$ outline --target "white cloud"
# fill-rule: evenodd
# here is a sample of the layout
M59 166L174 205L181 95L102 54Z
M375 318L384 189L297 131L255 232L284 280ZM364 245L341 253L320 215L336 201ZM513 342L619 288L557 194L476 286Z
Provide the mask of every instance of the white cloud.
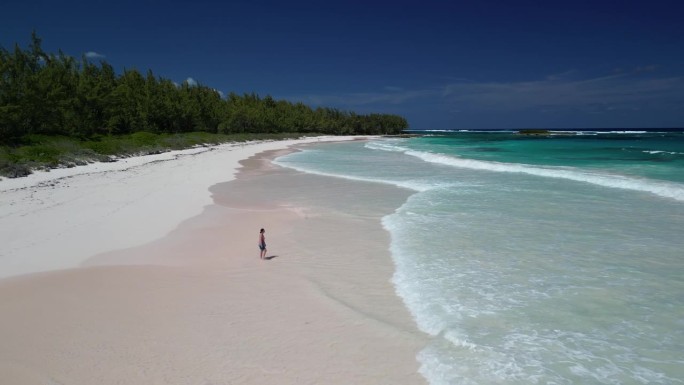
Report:
M634 110L648 108L670 109L679 108L684 104L684 77L657 77L657 66L650 65L625 71L615 71L604 76L582 77L579 71L572 70L527 81L497 82L478 82L467 79L448 79L448 83L433 88L413 89L404 89L394 86L384 87L375 92L306 95L292 96L289 100L299 100L316 105L337 106L348 108L383 105L409 105L417 103L425 103L452 111L476 111L490 113L534 110L549 113L572 110L593 113L599 113L617 110Z
M106 57L105 55L93 51L89 51L84 54L86 58L91 59L102 59Z
M684 99L684 78L679 77L661 78L651 77L647 78L634 76L638 73L653 70L649 68L630 73L620 73L607 76L585 79L569 79L563 76L550 76L542 80L510 82L456 83L445 85L443 95L448 102L456 105L487 110L521 110L533 108L578 108L595 110L600 105L606 109L629 108L645 103L656 103L661 100L676 99Z
M188 85L188 86L193 87L198 85L198 82L194 79L192 77L188 77L185 81Z

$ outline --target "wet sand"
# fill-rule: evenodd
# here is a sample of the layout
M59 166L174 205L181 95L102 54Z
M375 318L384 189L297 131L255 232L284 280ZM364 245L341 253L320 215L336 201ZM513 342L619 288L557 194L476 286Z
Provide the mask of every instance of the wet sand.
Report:
M77 268L0 279L0 341L0 373L12 384L422 384L415 355L425 342L390 283L393 267L388 250L389 236L382 228L379 219L401 205L409 193L394 187L309 175L271 165L270 161L281 150L262 153L243 161L235 180L211 186L212 203L161 238L139 246L104 252L92 257ZM257 245L258 229L265 227L269 260L260 260Z

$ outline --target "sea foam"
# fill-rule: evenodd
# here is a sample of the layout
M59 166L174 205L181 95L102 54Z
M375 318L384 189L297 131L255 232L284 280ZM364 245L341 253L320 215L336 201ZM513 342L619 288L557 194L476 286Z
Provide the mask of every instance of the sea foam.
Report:
M355 176L340 173L326 172L294 165L285 161L274 160L273 163L283 167L289 168L300 172L317 175L345 179L354 181L376 183L386 184L419 192L430 190L433 186L418 183L411 181L403 181L384 179Z
M684 201L684 187L675 183L611 174L605 174L587 171L571 167L545 167L523 164L507 163L460 158L447 155L414 150L389 143L372 142L366 146L371 149L399 152L421 159L427 162L454 167L486 171L510 173L520 173L542 177L562 179L594 184L604 187L624 189L651 193L662 197L674 199L680 201Z

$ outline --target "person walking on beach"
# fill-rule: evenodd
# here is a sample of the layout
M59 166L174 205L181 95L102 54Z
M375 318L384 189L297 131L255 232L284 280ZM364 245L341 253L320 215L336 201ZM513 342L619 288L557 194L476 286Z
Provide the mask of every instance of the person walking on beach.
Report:
M258 244L260 251L260 259L264 259L266 256L267 251L266 246L265 237L264 232L265 234L265 230L262 228L260 231Z

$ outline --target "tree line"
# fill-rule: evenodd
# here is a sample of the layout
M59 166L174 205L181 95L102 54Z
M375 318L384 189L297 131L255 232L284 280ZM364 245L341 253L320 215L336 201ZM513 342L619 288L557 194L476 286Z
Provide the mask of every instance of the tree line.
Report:
M105 60L94 63L84 56L79 60L62 53L45 53L41 47L41 40L34 31L28 48L22 49L17 43L12 51L0 46L0 144L11 145L20 143L23 137L33 134L70 136L85 139L103 135L131 134L136 132L169 133L202 132L227 134L242 133L316 133L336 135L397 134L408 127L407 121L401 116L386 114L362 114L323 107L313 108L304 104L250 94L238 95L232 92L224 99L217 90L204 85L185 82L177 84L170 80L156 76L149 69L145 75L134 69L128 69L119 74Z

